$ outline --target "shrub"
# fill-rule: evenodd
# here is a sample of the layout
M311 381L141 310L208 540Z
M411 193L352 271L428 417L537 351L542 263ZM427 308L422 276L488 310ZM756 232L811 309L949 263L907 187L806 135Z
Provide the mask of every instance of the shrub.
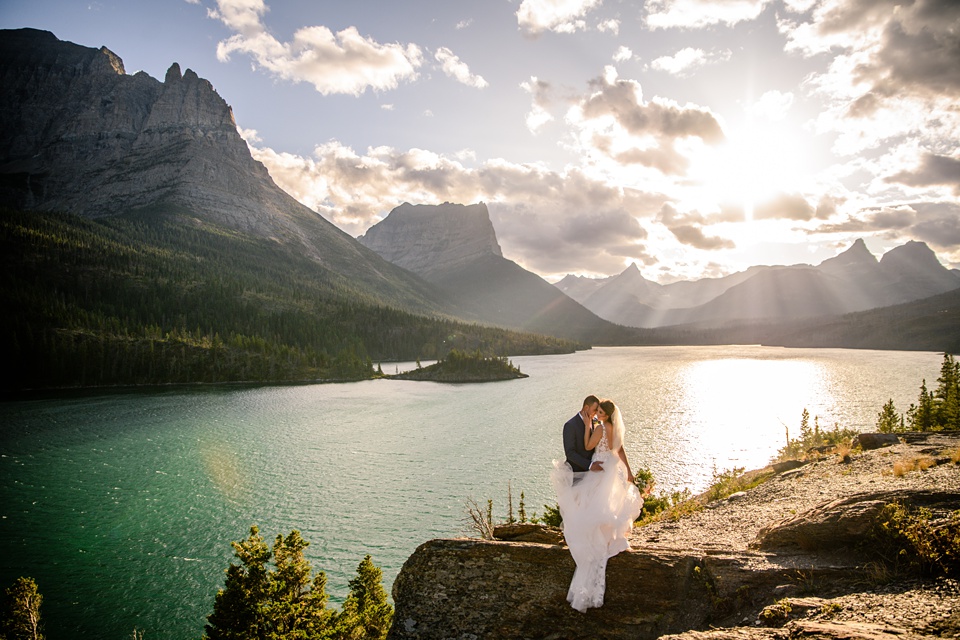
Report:
M897 501L885 506L878 515L869 539L870 547L890 566L897 570L915 571L926 576L945 576L952 577L960 575L960 510L952 512L945 521L937 522L933 520L932 511L924 508L911 508Z

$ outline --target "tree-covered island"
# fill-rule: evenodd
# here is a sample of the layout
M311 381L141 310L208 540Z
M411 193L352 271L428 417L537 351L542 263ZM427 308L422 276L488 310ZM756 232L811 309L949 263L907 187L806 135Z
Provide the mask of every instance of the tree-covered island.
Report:
M387 376L392 379L413 380L456 383L497 381L529 377L524 374L505 357L485 357L479 349L469 353L454 348L447 356L434 364L426 367L419 366L413 370Z

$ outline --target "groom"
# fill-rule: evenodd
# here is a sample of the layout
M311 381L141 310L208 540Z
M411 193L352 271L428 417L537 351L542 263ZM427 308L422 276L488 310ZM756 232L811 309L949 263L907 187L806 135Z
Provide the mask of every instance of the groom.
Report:
M594 417L599 407L599 399L593 395L589 395L584 400L582 410L565 423L563 429L563 444L567 460L574 472L601 471L602 467L601 462L595 462L591 465L592 453L584 448L584 436L586 425L591 424Z

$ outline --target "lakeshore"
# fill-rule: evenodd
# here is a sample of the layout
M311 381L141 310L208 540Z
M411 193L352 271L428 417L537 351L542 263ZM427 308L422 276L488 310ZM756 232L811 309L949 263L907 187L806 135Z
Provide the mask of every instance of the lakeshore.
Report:
M871 527L883 506L895 502L931 509L932 521L942 523L960 508L960 433L905 433L896 445L850 454L846 461L838 454L822 455L781 473L769 467L767 480L753 488L691 510L678 520L666 519L633 530L632 549L609 560L605 606L579 615L564 602L573 566L567 548L558 543L543 542L544 527L532 526L509 541L437 540L422 545L407 562L395 581L396 621L389 638L479 637L652 638L667 636L689 640L804 637L881 639L960 636L960 586L954 577L924 577L907 569L887 566L872 551ZM481 598L479 594L495 592L498 598Z

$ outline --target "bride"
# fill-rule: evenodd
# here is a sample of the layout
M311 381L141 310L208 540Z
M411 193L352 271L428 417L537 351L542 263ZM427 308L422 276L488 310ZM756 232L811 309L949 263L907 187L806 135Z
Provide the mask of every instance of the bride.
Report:
M597 414L601 425L586 424L583 435L585 448L593 453L591 464L600 462L603 468L598 471L574 472L568 462L555 461L551 477L558 499L565 539L576 564L576 569L568 591L567 599L573 608L583 612L592 607L599 607L603 604L607 559L630 548L629 535L642 507L642 500L633 482L634 478L623 449L624 427L620 411L611 400L605 400L600 403Z

